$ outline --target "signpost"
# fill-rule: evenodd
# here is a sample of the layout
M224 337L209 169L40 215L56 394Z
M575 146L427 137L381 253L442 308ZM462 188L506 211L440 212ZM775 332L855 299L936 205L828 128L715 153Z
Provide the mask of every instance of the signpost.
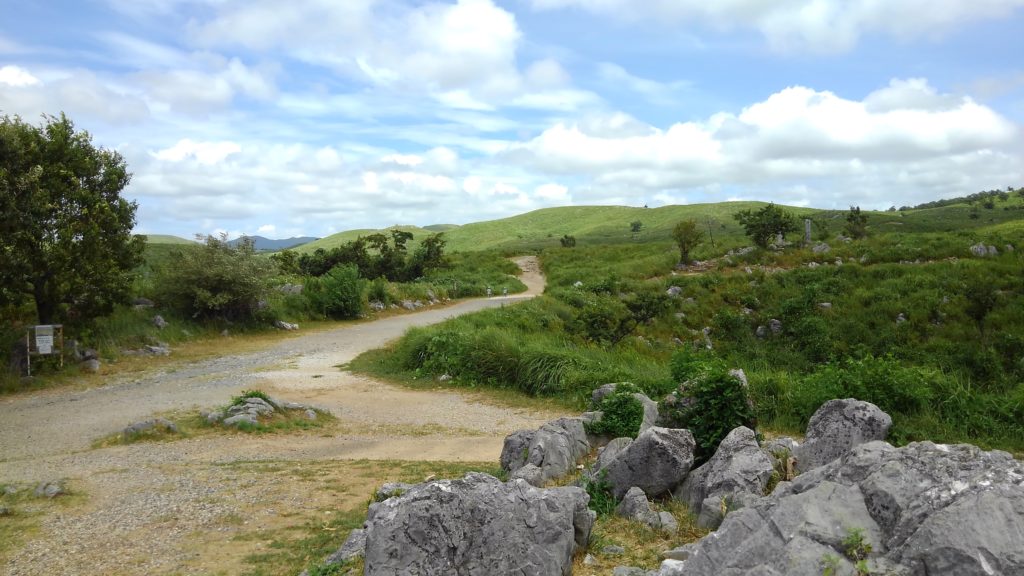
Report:
M26 334L25 342L26 346L26 365L27 375L31 377L31 356L37 356L58 355L61 368L63 364L63 325L38 325L30 327Z

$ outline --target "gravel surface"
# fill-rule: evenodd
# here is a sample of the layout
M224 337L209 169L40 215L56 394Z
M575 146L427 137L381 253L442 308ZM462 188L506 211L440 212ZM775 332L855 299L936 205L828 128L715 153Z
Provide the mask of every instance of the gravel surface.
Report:
M369 491L388 478L388 465L361 465L360 460L497 461L504 435L517 429L533 427L563 414L502 407L476 402L472 395L445 390L423 391L400 388L341 371L336 367L401 335L407 328L435 323L456 315L510 303L542 292L544 283L534 258L518 259L529 291L523 295L466 301L445 307L307 334L279 342L261 351L172 366L161 371L111 382L103 387L77 391L54 390L10 397L0 400L0 484L32 485L45 480L67 479L73 493L84 496L79 504L53 507L40 517L40 529L22 546L0 559L0 573L15 575L46 574L235 574L243 572L243 557L261 550L273 530L302 524L324 511L364 504ZM265 435L210 435L176 441L90 449L92 441L157 413L222 405L234 394L256 387L286 400L312 404L330 410L340 421L336 429Z

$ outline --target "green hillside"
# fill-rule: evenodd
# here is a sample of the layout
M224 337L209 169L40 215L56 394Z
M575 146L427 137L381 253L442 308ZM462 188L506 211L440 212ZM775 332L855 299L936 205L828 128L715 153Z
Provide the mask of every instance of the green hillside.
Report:
M387 234L390 230L397 229L409 232L414 235L414 240L413 245L417 245L419 240L426 236L434 233L427 229L409 225L401 225L383 229L358 229L341 232L294 248L293 251L300 254L314 252L316 249L321 248L328 250L355 240L359 237L364 237L376 233L383 233Z
M152 244L175 244L179 245L184 244L197 244L194 241L171 235L150 234L146 235L147 243Z
M614 206L578 206L547 208L511 217L462 225L401 226L397 228L414 233L414 245L426 235L443 231L450 252L495 249L513 252L558 246L562 235L574 236L579 244L608 244L670 241L672 227L681 220L695 219L719 247L726 249L749 243L732 214L747 209L757 209L767 204L763 202L724 202L708 204L676 205L653 208ZM1015 194L1006 200L996 201L992 209L962 203L933 208L869 212L871 234L902 233L929 233L994 234L998 237L1020 233L1019 226L1011 223L1024 219L1024 199ZM826 210L785 206L787 210L800 217L810 217L827 229L830 237L842 231L846 210ZM359 229L339 233L294 249L299 253L311 252L319 248L329 249L366 235L387 230ZM639 233L632 233L630 224L638 220L642 225Z

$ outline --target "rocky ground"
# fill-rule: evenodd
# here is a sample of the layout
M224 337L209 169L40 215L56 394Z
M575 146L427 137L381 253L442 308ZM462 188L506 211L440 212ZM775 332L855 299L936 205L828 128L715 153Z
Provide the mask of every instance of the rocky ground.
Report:
M433 323L455 315L504 304L542 292L544 283L535 258L520 260L527 294L468 301L445 307L312 333L289 339L258 352L171 367L86 390L56 390L12 396L0 401L0 484L32 486L40 482L64 479L76 497L71 504L44 508L38 528L0 559L0 572L13 575L46 574L236 574L244 571L242 559L268 545L270 532L304 524L327 513L362 505L374 488L391 478L396 465L380 461L497 462L505 435L517 429L533 428L561 414L494 405L470 394L441 390L408 390L354 375L339 368L360 353L400 336L408 327ZM201 436L175 441L91 449L95 440L157 414L219 406L243 390L257 388L281 399L318 406L338 417L337 427L301 432L256 435L234 434Z

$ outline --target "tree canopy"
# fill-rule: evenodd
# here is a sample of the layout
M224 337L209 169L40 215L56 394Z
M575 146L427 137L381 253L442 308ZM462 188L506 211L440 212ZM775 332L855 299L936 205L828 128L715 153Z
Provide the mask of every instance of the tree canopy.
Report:
M797 230L797 224L794 215L771 203L757 211L745 210L735 213L734 217L744 229L747 236L751 238L756 245L763 248L767 247L777 235L784 235Z
M697 223L693 220L685 220L677 223L674 227L672 233L673 238L677 244L680 254L680 264L686 264L689 262L689 256L691 252L703 239L703 233L698 227Z
M135 268L141 261L145 238L132 236L137 204L120 197L131 176L120 153L93 146L89 132L77 131L70 119L63 115L46 117L40 126L31 125L14 116L0 118L0 238L0 304L34 303L38 322L45 324L63 322L82 323L110 312L115 304L128 298Z

